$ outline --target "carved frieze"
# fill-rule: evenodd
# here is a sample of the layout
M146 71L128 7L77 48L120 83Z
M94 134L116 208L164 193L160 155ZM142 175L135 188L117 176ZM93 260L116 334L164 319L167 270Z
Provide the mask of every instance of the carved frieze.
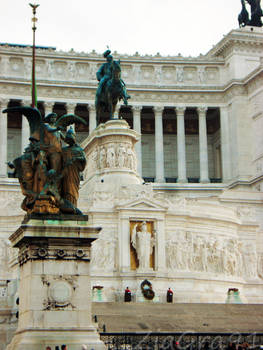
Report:
M116 230L112 227L106 227L100 232L98 240L93 242L91 252L91 271L114 271L116 268L116 256L117 238L117 234Z
M175 271L194 271L217 274L222 274L228 276L234 276L246 278L258 278L257 263L257 255L256 246L253 244L245 244L241 241L235 238L227 238L223 237L211 238L206 235L202 235L187 231L181 230L176 230L176 232L168 238L166 245L167 263L168 269Z

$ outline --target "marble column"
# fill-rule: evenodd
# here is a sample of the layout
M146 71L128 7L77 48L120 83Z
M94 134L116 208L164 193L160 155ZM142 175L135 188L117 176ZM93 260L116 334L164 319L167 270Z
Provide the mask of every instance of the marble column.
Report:
M96 130L96 110L95 105L89 105L89 133L91 133L95 128Z
M76 104L77 103L67 103L66 106L67 114L75 114ZM67 130L71 127L75 132L75 124L73 124L69 126L68 125Z
M67 114L75 114L76 104L77 103L67 103L66 106Z
M176 107L177 121L177 151L178 171L178 175L177 182L180 183L185 183L187 182L186 171L186 156L185 135L185 123L184 121L185 107Z
M115 107L115 112L113 116L113 118L122 119L121 112L121 105L117 104L116 109Z
M208 156L207 135L206 116L207 108L205 107L201 107L197 109L199 120L199 150L200 170L200 183L208 183L210 182L208 169Z
M163 118L162 120L163 107L154 107L155 119L155 159L156 171L155 182L160 183L165 182L164 175L164 160L163 139Z
M141 106L134 106L132 107L133 115L133 129L141 135ZM142 176L142 149L141 136L139 140L135 145L135 149L137 157L137 170L140 176Z
M229 119L228 108L226 107L221 107L220 110L220 124L221 148L222 170L223 177L222 181L225 182L229 181L231 178L231 163L230 142L230 138L229 129L230 131L229 123Z
M46 116L51 113L53 112L53 110L54 102L45 102L44 104L45 112L45 116Z
M6 108L8 104L9 100L5 99L1 99L0 102L0 128L1 132L0 145L0 177L6 177L7 175L7 163L6 165L7 159L7 138L8 132L7 123L8 121L7 114L2 113L2 110Z
M29 123L26 117L22 115L22 126L21 143L21 153L22 155L25 149L29 143L30 131ZM24 106L29 106L31 105L31 101L27 100L22 102Z

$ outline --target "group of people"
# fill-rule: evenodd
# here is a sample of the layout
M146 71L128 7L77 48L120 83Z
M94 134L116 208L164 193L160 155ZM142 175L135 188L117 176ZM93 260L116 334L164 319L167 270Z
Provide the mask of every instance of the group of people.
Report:
M64 350L68 350L67 345L63 344L62 346L61 344L61 349L59 346L55 346L55 350L61 350L59 349ZM51 346L47 346L46 349L47 350L52 350Z

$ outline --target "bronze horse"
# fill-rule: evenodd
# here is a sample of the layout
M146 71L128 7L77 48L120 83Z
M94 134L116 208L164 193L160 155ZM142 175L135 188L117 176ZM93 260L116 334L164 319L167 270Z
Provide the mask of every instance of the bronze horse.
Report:
M248 3L251 7L251 18L248 24L251 26L262 27L262 23L261 18L263 15L263 13L260 4L260 0L247 0Z
M242 8L242 10L238 17L239 26L242 27L246 26L246 25L258 27L262 27L262 23L261 18L263 16L263 12L260 5L260 0L241 0ZM251 9L251 17L249 20L249 15L247 10L246 9L245 2L246 2L250 5Z
M125 84L121 78L121 70L120 61L112 61L112 77L106 83L103 88L102 92L96 98L96 104L95 102L96 110L96 115L97 125L99 125L100 120L101 116L106 114L109 119L113 119L116 107L118 101L122 99L126 106L130 97L127 93Z

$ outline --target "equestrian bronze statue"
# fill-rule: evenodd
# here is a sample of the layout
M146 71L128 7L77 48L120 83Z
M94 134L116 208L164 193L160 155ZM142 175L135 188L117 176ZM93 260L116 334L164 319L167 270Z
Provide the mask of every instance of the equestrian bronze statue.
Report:
M84 170L86 163L85 155L81 147L76 144L75 135L74 131L70 128L64 136L63 132L68 126L77 122L87 124L85 120L73 114L68 114L58 117L56 113L50 113L43 119L39 110L36 108L23 106L19 107L11 107L4 110L3 113L14 112L19 112L27 118L30 128L30 133L29 144L25 149L23 154L8 165L14 169L15 176L18 177L22 192L25 197L21 205L22 209L29 214L83 214L77 207L78 192L80 180L80 173ZM62 140L69 146L62 147Z
M96 74L99 84L96 93L96 99L95 101L97 126L99 123L101 118L112 119L114 118L114 114L118 101L122 100L126 106L130 97L127 93L126 86L124 82L121 78L121 71L120 60L117 61L113 60L112 54L110 56L111 50L106 50L103 55L106 61L99 69Z
M262 27L262 22L261 17L263 16L263 12L261 8L260 1L262 0L241 0L242 8L242 9L238 17L239 26L242 27L249 25L248 26ZM249 14L246 8L246 3L250 4L251 14L250 18L249 19Z

